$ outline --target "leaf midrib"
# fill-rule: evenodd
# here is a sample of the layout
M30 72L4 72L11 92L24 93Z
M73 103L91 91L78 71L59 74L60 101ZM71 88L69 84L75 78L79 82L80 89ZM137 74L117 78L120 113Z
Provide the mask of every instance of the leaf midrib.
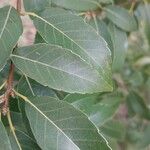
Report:
M3 34L8 21L9 17L12 7L10 7L7 14L6 19L4 22L4 24L2 30L0 34L0 38L1 38Z
M104 73L105 73L105 70L102 68L104 67L102 67L97 63L93 57L90 57L92 56L88 54L86 50L84 50L84 48L79 45L71 38L62 31L49 22L43 18L37 15L33 16L36 17L39 19L40 19L55 29L69 39L83 51L88 55L88 57L92 59L96 65L97 65L101 68ZM102 78L104 82L110 87L112 86L105 80L103 76L101 76L101 80ZM84 60L91 66L93 66L85 60L81 55L80 57ZM45 41L49 43L45 38L45 37L42 36L42 37ZM109 50L108 46L107 45L106 43L106 49ZM73 53L74 53L71 49L69 50Z
M74 145L75 145L76 148L78 148L78 150L80 150L78 146L62 131L64 130L62 130L51 120L42 112L39 108L30 101L31 107L34 107L46 120L47 118L47 122L48 121L56 127L68 140Z
M89 82L95 85L96 84L98 84L96 82L92 81L77 75L69 72L67 72L61 69L59 69L55 67L41 62L27 58L17 55L11 54L11 57L15 57L25 60L35 63L42 65L46 67L49 67L56 70L64 72L73 76L75 76L79 78Z

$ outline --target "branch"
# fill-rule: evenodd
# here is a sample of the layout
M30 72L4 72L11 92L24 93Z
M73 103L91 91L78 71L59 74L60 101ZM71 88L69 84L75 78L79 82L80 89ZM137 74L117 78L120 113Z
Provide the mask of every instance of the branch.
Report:
M19 13L21 12L21 0L17 0L17 4L16 8Z
M8 107L9 103L9 98L14 95L13 92L12 88L13 89L14 72L14 65L11 61L9 73L6 86L6 90L4 94L3 94L1 99L3 102L2 110L2 114L5 115L7 114L9 107L8 109L9 105Z

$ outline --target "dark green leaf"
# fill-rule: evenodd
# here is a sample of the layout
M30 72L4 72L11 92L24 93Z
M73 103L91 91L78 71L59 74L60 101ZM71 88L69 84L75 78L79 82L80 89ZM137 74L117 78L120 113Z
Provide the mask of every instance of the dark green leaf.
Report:
M27 77L23 76L20 80L17 88L19 92L20 93L27 97L36 96L48 96L52 97L57 98L57 97L54 91L51 89L47 87L43 86L37 82Z
M108 45L108 46L112 52L113 46L110 34L107 27L106 23L104 21L97 18L93 18L95 19L92 19L89 21L86 22L88 23L93 27L95 28L98 34L104 38Z
M41 18L37 16L34 20L34 23L38 31L42 37L45 41L51 44L54 44L62 46L64 48L70 49L74 53L78 55L88 63L93 65L93 67L97 69L99 71L100 77L102 81L102 85L107 86L108 90L112 90L111 71L110 65L111 63L111 53L107 46L106 42L97 34L95 30L84 22L83 19L66 11L61 9L51 8L52 9L47 9L43 12L41 14Z
M9 57L11 52L15 46L19 38L22 33L22 23L18 13L17 12L12 6L5 6L7 7L0 8L0 70L2 70L2 69L6 63Z
M31 46L18 49L17 49L15 53L11 55L11 57L16 66L25 74L30 77L34 79L40 83L51 88L58 89L56 90L61 90L72 93L94 93L108 90L111 88L107 85L103 84L103 79L99 77L99 73L95 70L77 55L66 49L64 49L59 46L50 45L46 44L39 44Z
M109 148L106 143L106 142L101 136L98 132L97 128L92 124L84 114L74 108L74 107L63 101L48 97L37 97L33 98L30 98L31 102L31 103L26 105L26 112L33 132L38 143L43 150L57 149L62 150L78 150L82 149L89 150L97 150L101 149L104 150L108 150Z
M138 27L137 24L135 17L130 14L127 10L118 6L112 5L111 6L107 6L105 9L106 13L106 17L109 19L120 28L124 30L129 32L132 31L137 30Z
M0 120L0 149L5 150L13 150L10 143L7 133L4 126L2 122Z
M126 53L128 45L127 34L123 31L118 28L113 24L109 24L109 30L111 35L111 39L113 44L113 62L112 67L113 71L118 71L123 68L126 56Z
M45 42L41 35L37 32L36 33L34 44L35 42L35 44L40 43L45 43Z
M18 139L21 146L22 150L41 150L35 141L24 132L20 130L16 129L15 131ZM13 135L11 134L13 133L9 133L9 138L11 142L12 148L14 150L20 150L18 147Z
M143 117L147 119L150 119L150 111L147 107L144 101L137 93L133 92L131 92L127 99L127 103L128 107L130 113L134 115L136 114L140 116L141 117Z

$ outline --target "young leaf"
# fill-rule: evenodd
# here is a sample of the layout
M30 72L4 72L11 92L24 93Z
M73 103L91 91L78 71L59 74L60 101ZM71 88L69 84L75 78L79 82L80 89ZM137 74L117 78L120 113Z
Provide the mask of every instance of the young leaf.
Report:
M2 150L13 150L10 143L7 133L4 126L2 122L0 120L0 146Z
M129 32L132 31L137 30L138 27L137 24L135 17L130 14L129 13L127 10L118 6L110 5L112 6L107 6L105 9L106 13L106 17L110 20L120 28L124 30Z
M123 66L125 61L126 56L126 52L128 44L127 36L126 32L123 31L118 28L113 24L109 24L109 30L111 35L111 39L113 44L113 62L112 67L113 71L120 71L118 70L122 69Z
M74 54L75 53L77 54L88 63L93 65L93 67L97 69L103 82L102 84L107 86L108 90L112 90L111 73L111 66L110 68L111 60L111 53L107 46L106 42L100 37L93 28L85 23L82 18L72 14L69 12L61 9L51 8L52 9L47 9L43 12L41 13L41 17L37 16L35 16L34 23L38 31L43 38L47 43L59 45L63 47L72 50Z
M48 97L34 97L30 98L30 104L26 103L26 110L27 116L30 122L31 127L34 135L40 147L44 150L56 149L67 150L81 150L79 149L86 150L97 150L101 149L104 150L108 150L109 148L106 143L106 142L98 132L97 128L92 124L84 114L74 108L74 107L63 101Z
M25 74L30 77L34 79L38 82L44 85L57 90L60 90L71 93L93 93L110 90L108 89L111 87L109 87L103 83L103 79L99 76L98 72L95 70L78 56L66 49L61 48L60 46L56 46L47 44L38 44L31 46L17 49L15 53L11 55L11 57L15 65Z
M2 70L2 69L6 63L7 59L9 58L10 54L17 42L19 38L22 33L23 29L22 28L22 23L18 13L17 12L12 6L5 6L7 7L0 8L0 70Z

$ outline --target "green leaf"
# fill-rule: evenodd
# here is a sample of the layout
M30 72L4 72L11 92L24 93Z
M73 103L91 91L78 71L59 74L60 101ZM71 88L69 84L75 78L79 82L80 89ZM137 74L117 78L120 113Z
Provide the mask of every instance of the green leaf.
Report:
M87 95L79 94L70 94L66 96L63 100L69 103L75 107L76 108L80 110L86 114L87 115L89 115L89 111L93 105L97 103L98 94L91 94L93 95L85 94Z
M110 20L116 25L120 28L124 30L129 32L132 31L137 30L138 27L135 17L130 14L127 10L118 6L110 5L111 6L107 6L105 9L106 13L106 17Z
M87 0L52 0L52 3L58 6L65 7L63 8L71 9L79 11L83 11L92 10L98 8L99 4L98 4L97 0L89 0L91 1Z
M135 115L140 115L138 116L143 117L149 120L150 118L150 111L149 109L146 105L144 101L137 93L132 91L127 98L127 102L129 113Z
M41 35L37 32L36 32L34 44L35 42L35 44L40 43L45 43L45 42Z
M29 12L36 12L37 13L43 10L47 7L51 5L51 0L23 0L24 4L25 10Z
M0 120L0 146L2 150L12 150L10 142L6 131L4 126L2 122Z
M52 97L57 98L57 96L53 90L48 87L43 86L37 82L27 77L23 76L20 80L18 85L17 88L18 92L22 94L27 97L36 96L48 96Z
M112 67L113 71L118 71L122 69L123 68L126 56L126 53L128 45L127 35L126 32L123 31L118 28L113 24L109 24L109 30L111 35L111 39L113 44L113 62Z
M97 101L98 99L98 95L84 95L74 94L70 94L63 100L66 101L73 105L75 108L80 110L84 112L95 125L99 127L102 125L112 117L118 108L119 105L121 101L120 102L120 97L115 97L109 98L111 97L101 98L103 99L99 102Z
M74 107L63 101L58 100L53 98L45 97L33 97L35 98L30 98L31 102L26 104L26 112L33 132L39 146L44 150L56 149L63 150L78 150L82 149L89 150L97 150L101 149L104 150L108 150L109 148L106 143L106 142L101 136L98 132L97 128L92 124L84 114L74 108Z
M98 8L101 2L101 4L104 4L113 3L113 0L52 0L52 3L58 6L68 9L70 9L78 11L83 11L94 10Z
M0 70L2 70L2 69L6 63L9 57L11 52L15 46L19 38L22 33L23 29L22 28L22 23L18 13L12 6L5 6L7 7L0 8Z
M41 150L37 144L36 141L35 141L24 132L20 130L16 129L15 131L18 139L21 146L22 150ZM20 150L18 147L13 135L11 134L13 133L9 133L9 138L11 142L12 148L14 150Z
M51 8L52 9L47 9L43 12L41 13L41 17L37 16L35 17L34 22L35 25L38 31L42 37L47 43L59 45L65 48L72 50L73 52L74 53L78 55L88 63L90 64L99 71L100 77L103 81L102 85L107 86L108 90L112 90L111 71L111 66L110 68L111 60L111 53L107 46L106 42L99 36L93 28L85 23L83 19L75 15L74 15L67 11L61 9Z
M86 22L88 23L96 30L99 35L103 37L106 42L107 42L108 46L112 52L113 46L110 34L107 27L106 23L102 20L98 19L100 18L95 18L93 19L92 19Z
M99 128L100 132L105 136L112 138L110 139L115 139L119 141L120 141L124 140L125 136L125 125L124 127L123 123L120 122L115 120L111 120L107 122L105 124Z
M25 150L40 150L40 149L34 139L33 139L29 136L27 132L24 124L23 121L21 113L11 112L11 118L13 125L15 129L15 132L18 140L20 144L22 149ZM10 129L9 127L8 129L9 123L7 122L9 121L5 122L5 127L6 125L8 130L9 129L8 131L7 129L8 133L9 139L13 150L20 150L17 143L16 142L16 141L13 134L12 133Z
M95 70L78 56L74 54L70 51L57 46L45 44L38 44L31 46L17 49L15 53L11 55L11 57L14 63L23 73L39 82L40 83L51 88L57 89L58 90L62 90L71 93L94 93L107 90L110 88L103 84L103 79L99 77L99 73Z

